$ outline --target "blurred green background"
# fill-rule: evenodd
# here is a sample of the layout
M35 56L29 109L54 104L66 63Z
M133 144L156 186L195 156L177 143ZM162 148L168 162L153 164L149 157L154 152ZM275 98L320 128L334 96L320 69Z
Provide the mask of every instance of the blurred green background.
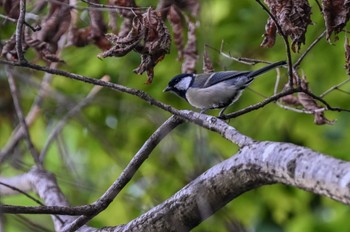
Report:
M88 204L98 199L117 177L149 136L168 118L169 114L134 97L104 88L88 106L68 122L58 139L49 150L45 165L48 170L56 174L60 186L72 205ZM92 220L89 224L96 227L111 226L126 223L168 198L207 169L236 153L237 147L216 134L191 124L184 124L172 131L157 147L132 180L108 208ZM273 185L260 188L241 195L192 231L232 231L239 225L249 231L273 232L326 231L349 231L349 207L323 197L283 185ZM224 51L233 56L267 60L272 62L287 59L283 40L278 36L275 47L268 49L258 46L262 41L267 15L255 1L223 1L201 1L200 25L197 32L198 48L200 57L197 67L199 73L202 68L201 59L205 43L220 50L221 41L224 41ZM337 122L333 125L318 126L313 123L313 116L285 110L273 103L235 119L229 122L242 133L255 139L288 142L308 147L322 153L349 161L350 148L349 113L326 112L326 117ZM145 91L156 99L180 109L192 109L188 104L174 95L162 92L168 81L181 71L181 63L176 61L177 52L173 44L170 54L156 66L154 80L151 85L146 85L146 75L138 76L131 71L139 65L139 56L133 52L124 57L99 60L96 56L100 51L91 45L83 48L70 47L63 51L62 58L65 62L61 69L99 79L105 74L110 75L112 82ZM45 99L41 114L30 129L36 148L42 148L48 135L63 115L86 96L92 85L56 76L52 82L53 91ZM310 52L302 63L300 73L304 73L313 92L319 94L348 78L344 69L344 37L341 33L339 41L330 44L323 40ZM17 125L8 90L4 66L0 66L1 103L0 108L0 148L5 145L13 129ZM267 96L272 95L275 81L275 72L273 71L257 79L251 86L254 91L247 90L238 102L229 108L227 112L235 111L263 100ZM20 88L22 108L27 112L35 98L43 73L19 69L17 84ZM22 173L33 165L25 144L21 144L8 162L1 165L1 175L10 176ZM306 45L302 46L300 54L292 54L294 62L326 27L315 2L310 2L313 11L312 16L313 25L309 26L306 36ZM242 70L258 69L261 65L250 67L222 57L216 50L208 49L216 71L233 69ZM42 228L32 227L20 216L5 215L6 231L46 231ZM325 98L332 106L349 107L349 94L338 91L334 91ZM33 205L31 201L21 195L1 198L2 204ZM26 217L52 231L52 226L47 216L39 215ZM0 40L7 40L14 29L14 25L4 24L0 30ZM34 59L33 51L29 51L26 57ZM81 18L81 24L87 24L88 18ZM341 88L349 93L350 84ZM283 81L286 81L286 71L282 70ZM157 1L146 1L155 7ZM217 115L218 111L213 110L208 114Z

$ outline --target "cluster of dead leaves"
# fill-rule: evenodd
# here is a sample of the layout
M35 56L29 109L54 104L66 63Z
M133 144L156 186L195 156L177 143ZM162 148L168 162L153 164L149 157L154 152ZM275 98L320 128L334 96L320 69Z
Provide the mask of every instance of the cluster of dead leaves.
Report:
M39 2L30 13L39 14L44 13L47 4L49 8L46 16L35 22L38 26L36 30L26 24L23 36L23 51L32 48L36 50L40 58L48 62L63 62L57 55L60 45L60 40L66 40L65 46L70 45L79 47L94 44L103 51L98 57L103 58L110 56L121 57L132 51L139 53L141 57L141 64L133 71L139 74L146 72L148 76L147 83L151 83L154 75L154 67L170 51L171 41L170 33L164 22L168 19L173 30L175 44L178 50L179 59L183 61L183 72L194 72L197 57L196 36L196 22L199 10L199 0L193 0L186 1L182 0L171 1L167 0L160 0L156 9L138 7L134 0L109 0L107 5L101 5L99 0L82 1L88 4L89 25L85 27L79 27L80 14L78 8L71 7L68 0L62 1L45 1ZM3 7L7 17L17 21L19 14L19 0L5 0L0 2L0 7ZM16 49L16 40L15 32L2 48L1 55L10 60L14 61L18 60ZM109 20L107 25L101 8L108 8ZM122 22L118 23L120 17ZM187 30L188 35L184 36Z
M270 10L276 21L281 28L284 35L290 37L292 41L292 49L295 53L299 51L301 44L305 44L305 35L308 27L312 22L310 18L311 14L311 8L307 0L265 0L265 3L269 6ZM350 17L350 0L323 0L321 7L325 22L327 32L326 37L329 41L332 33L337 34L344 28ZM277 28L274 20L270 17L265 27L265 32L264 39L261 46L266 47L272 47L275 43Z
M107 38L113 45L110 49L98 55L99 58L104 58L110 56L120 57L125 55L131 51L135 51L141 55L141 64L133 71L139 74L147 72L148 78L147 83L151 83L153 79L154 73L153 69L158 62L164 58L165 54L169 53L171 42L171 37L167 28L164 23L165 18L169 20L173 31L175 44L178 50L178 58L183 61L182 72L194 72L196 61L198 57L197 53L195 29L196 29L196 24L195 20L190 20L189 15L194 19L198 16L199 8L199 4L198 0L182 1L174 1L166 0L160 1L156 10L148 8L146 12L140 11L133 0L112 0L109 4L126 7L132 7L136 9L131 11L124 8L117 8L124 20L119 33L111 33L107 34ZM184 33L186 25L188 33L186 47ZM117 32L116 25L113 25L114 30Z
M311 95L307 93L311 93L309 88L308 83L305 78L300 79L300 83L299 83L302 89L303 89L308 92L305 92L299 92L295 95L288 95L281 98L279 100L285 104L294 106L295 107L302 107L302 108L305 112L309 112L313 114L314 116L314 123L318 125L331 124L329 125L334 124L334 121L327 119L324 114L326 108L319 106L316 101ZM288 86L285 87L288 88Z
M282 35L290 38L292 42L291 47L294 52L299 52L301 44L305 44L305 36L307 31L307 27L312 23L311 16L312 10L307 0L265 0L265 2L268 6L272 15L268 20L265 28L265 32L263 41L261 44L262 47L272 47L275 43L277 32L279 31ZM337 34L343 30L350 17L350 0L322 0L322 4L319 5L324 18L326 29L326 39L331 42L331 37L334 33L334 40L337 40ZM311 95L304 92L300 92L295 95L289 95L280 99L283 103L296 106L301 106L305 111L310 112L314 115L315 123L319 125L324 124L331 124L334 122L327 119L324 114L325 109L318 105L315 100ZM350 48L346 39L345 47L346 69L350 75ZM305 79L295 78L294 84L297 84L306 91L311 93Z
M148 83L151 83L154 75L153 70L154 67L169 51L171 43L171 38L167 28L166 27L156 11L149 8L146 12L140 15L135 14L131 23L129 32L125 35L119 36L112 33L107 34L107 38L113 45L110 49L98 55L99 58L104 58L110 56L114 56L118 57L123 56L133 50L140 54L141 54L141 65L133 71L142 75L146 70L148 77Z
M23 35L23 50L25 51L30 47L35 49L43 60L50 62L57 62L61 61L56 55L58 47L58 42L62 35L66 33L69 27L71 18L70 11L68 4L68 0L61 1L67 4L62 4L50 3L50 8L46 17L42 19L42 23L34 28L25 27L25 32ZM10 60L16 60L18 59L15 47L16 45L15 34L9 39L2 49L1 55ZM3 5L8 17L17 20L19 13L19 0L4 0ZM35 11L39 11L43 7L38 5Z

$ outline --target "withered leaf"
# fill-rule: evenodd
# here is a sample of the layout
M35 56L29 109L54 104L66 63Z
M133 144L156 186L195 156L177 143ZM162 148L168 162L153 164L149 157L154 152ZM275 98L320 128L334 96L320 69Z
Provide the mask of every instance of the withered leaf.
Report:
M203 72L206 73L210 73L214 72L214 68L210 58L207 50L205 46L205 48L203 56Z
M178 58L180 61L183 57L184 49L184 38L183 19L182 21L183 16L182 14L176 6L172 5L168 13L168 16L167 16L171 24L173 31L174 38L174 42L177 48L178 52Z
M282 103L289 105L292 105L297 106L301 105L300 101L299 101L298 97L295 96L291 94L286 96L285 96L279 99Z
M271 18L269 18L265 26L265 32L263 42L259 45L262 47L270 48L274 46L276 38L276 30L277 30L276 26L274 22Z
M30 32L26 27L25 34L25 43L30 47L34 48L38 52L42 59L48 62L64 62L58 58L56 54L58 47L58 42L63 34L67 33L71 20L70 9L68 0L63 0L65 4L61 4L50 2L50 8L47 17L43 20L43 24L41 26L41 30L30 33Z
M345 52L345 69L347 70L347 74L350 75L350 49L349 40L347 37L345 40L345 46L344 44Z
M350 1L348 0L324 0L322 1L323 13L327 32L326 37L327 40L330 40L330 37L333 32L336 34L340 32L344 27L348 21L350 17ZM334 39L337 40L337 37Z
M273 14L281 28L284 34L292 39L292 49L294 52L298 52L300 48L300 45L305 43L305 34L307 30L307 26L311 23L310 14L311 16L311 8L307 0L265 0L265 2L269 7L272 14ZM271 21L269 20L266 26L266 31L264 41L261 46L269 47L274 44L274 35L276 31L274 29L271 25Z
M196 23L191 21L189 21L188 24L188 38L186 46L184 50L184 61L182 65L182 73L192 73L195 71L195 67L198 56L196 44L196 33L195 35L196 27Z
M303 92L299 92L298 95L298 99L301 105L307 110L313 112L314 118L314 123L318 125L330 124L334 124L334 121L329 120L325 117L324 112L325 109L319 106L316 102L314 98L313 98L309 95ZM304 89L308 89L308 83L303 79L301 84Z
M153 78L153 68L163 58L165 54L169 53L171 40L170 35L166 26L157 13L157 12L150 8L140 16L136 15L134 16L131 29L128 34L124 36L120 36L112 34L107 34L106 37L113 45L113 47L104 53L98 55L98 57L103 58L110 56L123 56L132 50L133 50L141 54L141 63L138 68L134 70L136 73L141 74L147 71L148 77L147 83L151 83Z
M2 1L4 2L0 3L0 7L2 5L7 16L11 18L16 19L19 17L19 5L20 1L18 0L4 0Z

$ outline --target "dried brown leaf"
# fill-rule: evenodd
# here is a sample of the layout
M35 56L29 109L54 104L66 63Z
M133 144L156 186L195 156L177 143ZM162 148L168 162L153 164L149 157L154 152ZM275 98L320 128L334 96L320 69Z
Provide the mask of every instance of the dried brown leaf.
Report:
M116 9L121 16L125 18L131 18L131 19L136 16L134 15L138 15L142 14L141 9L137 8L137 6L134 0L109 0L109 5L121 6L120 7L122 8L118 8ZM133 8L133 10L130 10L130 8Z
M345 68L347 71L347 73L350 77L350 49L349 40L347 37L345 40L345 46L344 44L345 52Z
M274 22L271 18L269 18L265 26L265 32L263 41L260 45L261 47L270 48L274 46L276 38L276 30L277 30L276 26Z
M339 33L344 27L348 21L350 17L350 1L348 0L323 0L322 4L325 23L327 32L326 37L327 40L330 40L331 34L334 33L335 35ZM334 39L337 40L337 37Z
M7 16L11 18L16 19L19 17L19 0L4 0L2 3L4 10Z
M271 12L275 17L278 23L282 29L285 35L290 37L292 40L292 49L294 52L298 52L300 48L300 45L305 43L305 34L307 30L307 26L311 23L310 14L311 16L311 8L307 0L265 0L265 2L269 7ZM267 47L273 45L274 41L274 28L270 25L271 21L269 20L266 26L266 30L264 42L261 44ZM268 38L265 37L268 36Z
M77 29L75 25L71 27L70 35L69 39L72 44L79 47L85 46L91 43L93 43L101 49L104 50L110 49L111 45L107 39L106 40L105 34L107 31L107 26L104 22L102 12L93 8L89 8L90 20L90 24L88 27ZM92 0L89 2L98 3L98 0ZM72 20L76 23L76 20Z
M286 96L285 96L279 99L282 103L289 105L292 105L297 106L301 105L301 104L298 97L293 95L288 95Z
M16 44L16 37L14 33L11 37L4 45L1 52L1 56L8 60L12 61L16 61L18 59L17 52L15 48Z
M317 104L314 98L311 96L303 92L299 92L301 93L298 93L298 99L301 105L307 110L313 112L314 118L314 123L318 125L330 124L334 124L334 121L329 120L325 117L324 112L325 109ZM303 88L308 90L308 83L303 79L301 84Z
M149 8L145 13L140 16L134 16L131 29L126 36L122 36L111 34L107 34L106 37L113 45L113 47L104 53L98 55L98 57L103 58L110 56L123 56L132 50L133 50L141 54L141 64L134 71L139 74L147 72L148 78L147 83L151 83L153 79L153 67L169 52L171 40L170 35L166 26L157 13L157 12Z
M200 7L199 1L197 0L177 0L173 1L170 1L179 8L184 11L189 11L191 15L191 16L195 17L198 16L199 11Z
M49 12L47 16L43 21L44 22L41 26L41 30L33 34L34 38L44 42L50 43L54 46L56 46L58 41L61 37L68 29L70 25L71 20L70 9L68 0L64 0L60 3L50 2L50 7Z
M197 62L198 56L196 42L196 33L195 35L196 27L196 23L194 22L189 21L188 24L188 39L184 52L184 61L182 65L182 73L193 73L195 70L196 60Z
M49 12L46 18L44 19L40 30L32 32L27 28L25 28L24 43L27 46L34 48L38 53L42 59L48 62L62 62L62 60L57 57L56 54L58 47L58 42L62 35L66 33L70 25L71 20L70 9L68 4L68 0L65 0L62 2L66 4L61 4L50 2L50 7Z
M205 48L203 56L203 72L206 73L210 73L214 72L214 68L210 58L207 50L205 46Z
M170 8L168 15L168 18L172 27L174 36L174 42L177 48L178 52L178 58L180 61L183 57L184 49L184 37L183 20L183 16L176 6L172 5Z

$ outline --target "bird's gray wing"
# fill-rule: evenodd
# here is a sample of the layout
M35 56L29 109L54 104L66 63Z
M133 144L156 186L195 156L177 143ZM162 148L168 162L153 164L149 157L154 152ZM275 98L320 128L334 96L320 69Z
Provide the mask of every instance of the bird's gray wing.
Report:
M232 84L236 81L240 82L244 80L237 80L242 78L236 78L239 77L244 77L245 80L247 78L245 78L249 73L249 71L223 71L221 72L217 72L210 75L206 80L204 85L203 86L204 88L207 87L211 86L224 81L232 80Z

